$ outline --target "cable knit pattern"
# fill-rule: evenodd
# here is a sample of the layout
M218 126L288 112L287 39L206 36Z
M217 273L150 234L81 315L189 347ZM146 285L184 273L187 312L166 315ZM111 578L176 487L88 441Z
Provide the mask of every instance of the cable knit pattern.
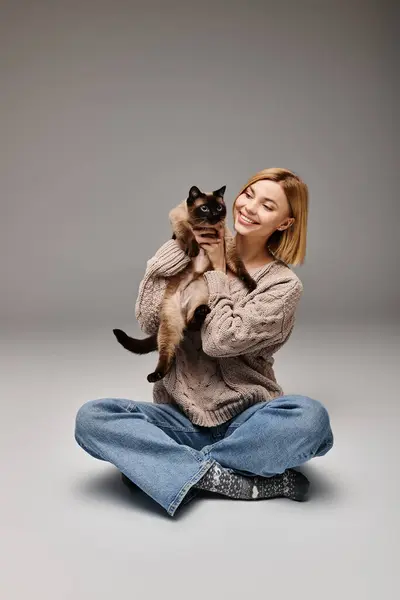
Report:
M153 384L153 402L158 403L176 403L194 424L205 426L214 426L223 423L256 402L268 401L284 393L276 380L273 368L273 355L287 341L294 327L296 309L304 287L297 275L281 260L276 261L249 271L257 283L257 288L249 293L243 282L236 278L232 279L221 271L208 271L203 275L209 288L209 312L199 332L186 331L185 336L178 349L172 369L163 379ZM168 278L184 269L190 260L175 240L170 239L163 244L147 264L136 301L135 314L142 331L148 335L156 333L159 323L159 313Z
M172 276L181 271L189 264L191 260L180 247L176 240L170 239L162 245L152 258L147 261L144 277L140 284L138 296L135 308L135 315L143 332L150 336L158 330L159 322L159 311L167 284L167 278Z
M208 304L211 309L204 322L202 330L202 346L205 353L214 357L231 357L261 350L277 342L283 341L287 330L286 315L290 315L296 305L301 293L301 288L297 282L283 279L274 283L271 290L271 280L265 277L258 285L257 289L245 296L240 301L234 302L231 297L230 280L226 274L221 271L210 271L203 274L207 282L210 294Z

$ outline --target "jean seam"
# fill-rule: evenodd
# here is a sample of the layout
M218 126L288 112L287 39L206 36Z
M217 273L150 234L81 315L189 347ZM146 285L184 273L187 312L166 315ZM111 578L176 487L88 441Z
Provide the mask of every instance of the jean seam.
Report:
M321 444L318 444L314 450L313 448L310 452L301 454L297 456L296 461L301 460L301 461L305 460L307 461L311 459L313 457L318 457L317 452L321 446ZM332 449L333 443L330 445L328 445L328 450ZM325 449L325 445L321 448Z
M145 414L146 421L158 427L171 430L171 431L175 431L189 433L196 433L198 432L194 429L188 429L185 427L176 427L168 425L169 424L164 425L162 422L153 420L146 415ZM137 412L140 413L135 405L132 406L129 404L125 406L125 408L128 412L133 413Z
M159 427L164 429L168 429L172 431L176 431L188 433L198 433L197 431L193 429L189 429L182 427L175 427L167 425L161 424L159 423L161 422L156 422L149 420L149 422Z
M199 463L203 462L203 457L201 456L199 456L199 451L187 445L186 444L186 448Z
M75 433L75 438L78 444L82 446L83 449L90 454L93 452L97 453L100 456L102 456L101 452L100 452L96 449L92 449L87 446L82 440L82 438L78 435L80 434ZM199 451L187 445L186 444L186 448L189 452L197 461L201 463L204 459L203 456L199 456Z
M193 485L195 485L216 461L214 459L210 459L203 463L203 465L196 474L191 477L189 481L186 482L170 504L167 509L168 514L173 517L182 500Z
M102 457L103 461L104 460L102 456L101 452L96 449L93 449L88 446L83 442L81 436L80 438L79 434L75 433L75 438L78 444L78 445L82 446L83 449L91 455L92 455L93 452L97 454Z

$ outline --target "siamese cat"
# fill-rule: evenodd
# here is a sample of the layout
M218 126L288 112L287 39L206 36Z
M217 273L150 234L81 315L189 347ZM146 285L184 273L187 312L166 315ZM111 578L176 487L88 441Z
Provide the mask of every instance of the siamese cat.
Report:
M175 357L176 349L184 337L185 330L199 331L210 309L208 305L208 288L206 280L201 276L207 271L214 270L204 249L200 248L195 238L191 227L205 227L215 225L226 218L226 208L224 200L225 186L211 193L202 193L198 187L192 186L186 199L169 212L169 218L173 231L172 239L176 239L179 245L192 260L182 271L173 276L169 277L160 311L158 331L149 337L142 339L133 339L120 329L114 329L113 332L121 345L132 353L143 354L158 350L159 358L155 371L147 375L147 380L153 383L163 378L169 371ZM225 224L224 234L226 266L243 281L250 292L258 285L249 274L237 252L234 239Z

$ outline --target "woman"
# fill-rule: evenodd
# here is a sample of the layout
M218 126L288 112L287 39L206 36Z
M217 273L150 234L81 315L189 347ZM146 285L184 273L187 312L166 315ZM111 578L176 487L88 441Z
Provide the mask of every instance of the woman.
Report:
M214 270L204 273L209 290L209 311L200 331L187 331L179 347L172 370L153 386L153 403L136 400L107 398L88 401L78 410L75 437L79 445L94 457L114 464L121 471L124 482L131 486L137 485L173 516L180 505L187 503L202 489L233 498L249 500L280 497L301 501L306 498L309 482L303 474L293 469L312 458L326 454L334 443L328 412L319 401L300 395L284 395L274 375L273 355L288 339L293 329L296 309L303 289L301 281L288 265L304 264L308 207L308 190L306 184L295 174L285 169L271 168L259 172L246 183L234 202L233 211L236 244L247 269L257 282L257 288L249 293L242 281L226 270L222 229L216 240L206 236L212 232L195 230L194 235L211 260ZM159 310L168 278L186 267L190 260L174 239L169 239L148 262L136 303L136 316L143 331L149 335L157 331Z

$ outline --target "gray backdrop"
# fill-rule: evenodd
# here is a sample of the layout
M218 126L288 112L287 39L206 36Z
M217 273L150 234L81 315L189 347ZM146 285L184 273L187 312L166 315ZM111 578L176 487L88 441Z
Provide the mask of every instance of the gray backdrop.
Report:
M298 315L299 322L398 318L399 288L397 273L399 200L395 183L397 150L394 116L395 31L393 2L269 2L265 1L145 2L92 1L46 2L1 2L0 36L1 78L0 237L1 325L39 328L60 326L136 327L133 306L146 261L169 236L168 210L184 198L192 183L208 190L226 184L229 209L239 188L256 171L271 166L285 166L299 173L310 187L310 212L306 264L296 270L306 288Z
M398 205L397 41L398 1L227 1L31 0L0 2L0 473L0 597L12 600L107 600L127 597L184 600L267 598L382 600L397 597L399 556L398 395L399 336ZM209 190L226 184L228 206L249 176L268 166L287 166L302 175L310 187L310 216L306 264L295 269L305 285L293 336L276 356L275 373L286 394L304 394L322 402L328 409L336 443L329 453L301 466L311 483L309 502L296 503L282 498L260 502L237 502L215 495L190 502L173 520L147 495L125 489L117 468L84 452L74 440L75 416L84 402L105 397L152 401L152 388L145 376L155 369L156 353L135 357L116 342L111 328L138 331L133 308L147 261L171 235L168 214L194 184Z

